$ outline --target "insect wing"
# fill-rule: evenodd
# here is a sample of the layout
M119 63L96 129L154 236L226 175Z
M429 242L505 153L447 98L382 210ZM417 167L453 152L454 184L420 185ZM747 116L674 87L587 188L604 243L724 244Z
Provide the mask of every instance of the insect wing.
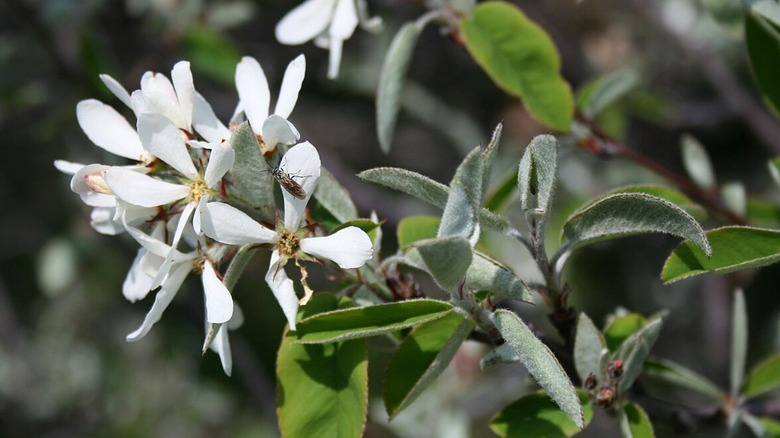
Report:
M274 177L285 190L296 198L302 200L306 199L306 195L305 191L299 183L298 183L289 175L280 168L276 168L271 172Z

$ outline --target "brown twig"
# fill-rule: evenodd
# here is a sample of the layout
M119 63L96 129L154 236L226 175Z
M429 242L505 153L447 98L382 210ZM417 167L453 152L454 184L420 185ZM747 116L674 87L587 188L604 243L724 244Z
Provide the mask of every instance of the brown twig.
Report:
M648 169L671 182L687 195L704 205L710 210L716 212L735 225L748 225L747 219L728 208L719 195L717 188L710 191L701 188L687 178L672 171L649 157L619 141L607 133L596 123L577 110L575 117L577 121L587 126L595 141L583 148L595 154L606 156L617 156L626 158Z

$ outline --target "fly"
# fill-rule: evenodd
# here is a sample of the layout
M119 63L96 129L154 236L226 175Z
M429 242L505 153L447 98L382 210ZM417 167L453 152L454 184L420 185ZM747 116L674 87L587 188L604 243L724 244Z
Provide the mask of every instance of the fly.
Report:
M294 180L295 177L300 175L291 175L284 171L281 167L275 167L271 169L271 174L282 187L289 193L299 200L304 200L306 197L306 192L299 183Z

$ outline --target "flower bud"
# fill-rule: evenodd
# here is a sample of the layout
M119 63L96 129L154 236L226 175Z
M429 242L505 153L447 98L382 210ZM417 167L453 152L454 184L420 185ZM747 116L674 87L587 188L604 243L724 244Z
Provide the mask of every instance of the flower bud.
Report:
M617 393L613 388L607 387L603 387L599 392L596 397L596 403L600 406L606 408L610 407L614 402L617 398Z
M624 369L622 361L616 359L616 361L609 363L606 369L606 373L609 378L613 379L617 379L622 376Z
M593 390L597 386L598 382L596 377L594 373L590 373L586 378L583 384L584 388L589 391Z

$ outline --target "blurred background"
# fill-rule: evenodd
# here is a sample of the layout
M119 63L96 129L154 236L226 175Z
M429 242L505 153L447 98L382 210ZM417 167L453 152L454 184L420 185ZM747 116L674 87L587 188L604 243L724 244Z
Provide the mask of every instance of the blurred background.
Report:
M494 126L503 119L505 126L494 184L514 172L524 147L533 136L548 131L530 118L519 101L502 93L459 46L430 25L415 50L392 151L384 156L375 135L374 95L381 61L398 26L424 13L424 7L416 1L368 0L370 13L383 17L384 27L377 35L358 30L345 45L340 78L326 80L327 52L310 45L286 47L274 41L274 26L299 1L201 0L5 0L0 3L0 136L4 150L0 169L0 436L275 436L275 354L284 325L283 315L262 280L267 260L256 256L234 292L246 316L246 324L231 335L235 365L232 378L223 374L216 354L199 355L203 337L202 300L197 284L188 282L149 336L131 345L123 339L141 323L153 299L131 304L121 296L121 284L138 247L127 236L102 236L89 227L89 211L69 189L69 178L53 168L55 158L84 163L117 163L88 140L75 121L77 101L94 97L126 111L97 78L105 72L133 91L147 69L167 74L178 59L191 61L196 86L223 120L229 120L238 99L232 77L238 59L249 54L261 61L275 97L286 65L301 52L307 56L307 76L291 121L320 151L324 165L350 190L362 216L375 211L384 223L384 254L394 252L394 227L408 215L439 214L427 205L361 181L354 174L376 166L403 166L447 184L468 149L487 142ZM561 53L564 76L575 90L593 78L622 69L638 75L637 87L597 120L608 132L677 173L683 173L678 139L686 132L696 137L710 153L720 183L741 182L749 194L779 205L778 188L772 184L765 162L780 153L780 125L766 110L751 76L741 30L742 12L739 2L723 0L584 0L528 0L516 3L551 35ZM666 287L659 280L661 265L678 240L659 235L606 242L575 253L568 268L573 304L599 324L618 308L647 313L669 308L670 315L653 354L679 362L726 387L731 293L736 286L745 287L751 319L749 365L780 347L778 267L726 277L707 276ZM467 430L486 437L488 417L530 387L521 366L483 375L477 370L482 347L472 345L462 350L434 393L417 402L388 427L380 406L372 404L366 436L457 436ZM557 224L588 198L629 183L664 183L659 177L625 160L598 158L563 141ZM659 436L688 432L696 419L690 412L655 403L640 393L638 397L658 425ZM521 247L489 234L484 239L493 254L526 279L538 276ZM388 351L378 344L370 365L373 385L379 387ZM542 310L529 307L520 309L541 333L552 333ZM605 420L590 427L590 437L613 431ZM723 224L711 219L705 228Z

